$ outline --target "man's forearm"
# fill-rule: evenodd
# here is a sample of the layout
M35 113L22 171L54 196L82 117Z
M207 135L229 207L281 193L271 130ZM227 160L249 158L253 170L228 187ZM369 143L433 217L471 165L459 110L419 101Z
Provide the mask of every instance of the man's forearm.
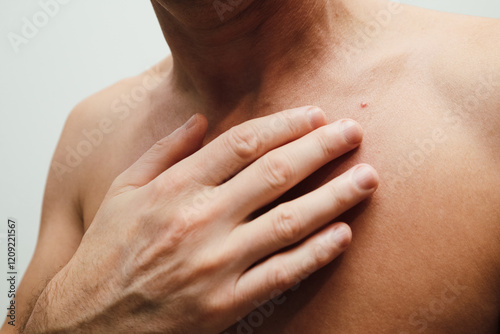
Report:
M56 306L60 303L54 303L55 299L57 299L57 293L60 292L56 287L61 285L58 281L62 275L56 275L46 286L33 305L21 325L20 330L21 333L46 333L63 332L65 331L60 329L65 326L51 326L52 321L48 321L53 317L51 312L58 312L57 307ZM68 319L70 315L62 313L60 317Z
M41 333L86 333L90 332L94 333L107 332L110 324L105 321L99 321L109 317L104 314L107 308L102 306L109 302L109 295L105 294L102 289L95 289L95 286L88 284L88 280L80 281L75 280L77 275L68 274L71 272L69 265L61 270L46 286L31 309L30 313L20 328L20 332L28 334Z

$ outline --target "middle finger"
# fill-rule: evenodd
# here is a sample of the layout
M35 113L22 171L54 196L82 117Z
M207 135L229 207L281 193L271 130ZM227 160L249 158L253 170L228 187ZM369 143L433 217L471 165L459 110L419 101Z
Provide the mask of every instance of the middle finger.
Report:
M218 199L223 203L234 202L228 213L239 222L253 212L275 200L288 190L330 161L342 155L358 146L362 139L363 133L359 124L349 119L344 119L322 127L293 142L287 144L266 154L228 181L220 186L218 193L222 195Z

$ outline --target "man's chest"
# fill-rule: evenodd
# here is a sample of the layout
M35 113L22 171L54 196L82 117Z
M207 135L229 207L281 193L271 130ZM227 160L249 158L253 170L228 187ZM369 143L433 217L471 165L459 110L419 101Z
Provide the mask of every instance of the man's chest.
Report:
M374 197L342 215L338 220L348 222L353 230L354 241L340 268L332 267L312 278L316 283L301 288L280 311L276 311L272 324L261 327L263 333L274 326L280 331L311 326L309 321L319 308L340 317L355 313L372 314L364 320L367 325L376 320L382 325L387 315L408 319L414 310L400 305L424 305L453 278L460 276L460 284L474 288L461 295L457 303L468 304L487 292L493 281L487 270L495 260L489 254L495 253L492 248L499 233L497 220L500 182L490 158L477 139L476 134L467 127L469 115L458 114L424 88L417 85L412 89L393 86L385 90L360 89L349 94L304 91L302 95L287 99L276 99L262 114L274 112L293 106L316 104L326 112L329 121L348 117L357 120L365 130L364 140L360 148L330 163L302 182L277 201L286 201L317 188L357 163L368 163L375 167L381 176L381 184ZM188 118L186 111L180 108L168 111L177 117L138 122L123 134L119 133L113 138L113 160L108 162L88 185L83 207L85 228L89 226L111 182L150 146ZM209 140L248 118L231 115L212 125ZM387 297L379 314L365 300L379 300L382 295ZM296 313L303 301L313 295L331 298L313 298L308 307ZM289 322L288 312L296 314L293 322ZM102 151L102 160L110 156L110 152ZM404 303L400 298L409 294ZM407 320L403 327L411 327ZM363 327L353 322L353 326Z
M384 91L373 85L339 89L328 87L305 87L301 93L287 98L280 96L266 99L274 102L262 103L263 107L255 116L262 116L294 106L313 104L320 106L326 113L329 121L334 121L340 118L352 118L359 122L365 131L364 141L359 149L327 165L289 193L287 197L294 197L311 190L358 163L362 162L372 164L382 176L383 187L394 190L401 184L406 185L416 182L417 188L429 184L435 184L442 179L441 168L446 169L450 172L454 169L470 171L483 157L477 156L477 150L462 123L454 122L440 100L418 85L409 90L402 85L389 85ZM83 211L85 228L89 226L109 186L117 175L127 168L143 153L158 140L167 135L189 117L190 109L182 106L178 106L160 116L153 116L149 119L142 117L139 122L130 121L128 131L118 132L108 139L112 143L101 152L103 161L113 155L113 160L107 160L86 186ZM210 123L207 143L232 126L246 121L249 117L242 112L235 112L223 117L214 118L209 111L204 111ZM149 112L145 109L136 111L137 114Z

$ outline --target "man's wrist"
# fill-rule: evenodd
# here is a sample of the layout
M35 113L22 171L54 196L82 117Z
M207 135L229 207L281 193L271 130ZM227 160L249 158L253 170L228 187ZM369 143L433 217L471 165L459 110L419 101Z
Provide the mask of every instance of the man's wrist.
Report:
M72 283L68 279L68 271L66 266L59 273L55 275L42 292L38 298L26 322L22 333L55 333L74 332L76 316L73 312L77 311L77 307L71 307L71 303L75 303L78 298L74 293L75 290L68 286Z

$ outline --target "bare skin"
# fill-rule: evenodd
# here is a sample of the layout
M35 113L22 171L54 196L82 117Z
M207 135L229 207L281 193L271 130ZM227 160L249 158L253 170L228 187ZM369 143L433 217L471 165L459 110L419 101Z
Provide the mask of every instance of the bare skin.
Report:
M494 20L439 13L403 5L391 13L389 3L374 1L312 1L305 6L291 0L281 7L271 0L258 12L246 2L225 15L223 25L210 2L196 10L189 10L180 2L154 3L173 56L154 68L166 76L155 88L147 90L147 98L124 100L152 74L146 73L124 80L86 100L75 109L69 118L53 161L65 162L66 146L76 147L83 138L81 131L95 129L104 117L112 120L114 128L92 152L68 173L52 171L47 187L39 246L18 292L25 300L43 288L42 280L52 277L71 258L92 221L112 181L155 142L169 133L197 111L209 120L207 143L235 124L295 106L314 104L325 110L329 122L346 117L356 119L365 129L364 145L344 159L328 165L285 195L281 201L296 197L322 184L361 162L367 162L378 170L382 180L379 190L369 202L350 211L339 219L350 224L354 237L352 245L342 258L309 278L297 289L285 295L285 302L274 305L272 315L250 318L227 330L231 334L248 325L254 333L496 333L500 308L500 178L499 172L500 120L500 22ZM377 22L372 16L381 10L390 11L389 20L356 48L353 43L364 28Z

